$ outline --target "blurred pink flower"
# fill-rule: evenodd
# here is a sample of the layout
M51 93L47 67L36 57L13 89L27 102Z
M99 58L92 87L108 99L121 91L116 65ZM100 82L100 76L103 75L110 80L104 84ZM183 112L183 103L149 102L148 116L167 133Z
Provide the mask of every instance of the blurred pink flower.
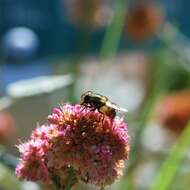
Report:
M180 134L183 130L187 124L190 118L190 90L182 90L166 96L162 97L158 103L155 111L158 118L163 125L165 127L169 129L173 132L177 134Z
M16 129L15 128L15 121L12 115L8 112L0 112L0 143L4 143L6 141L15 134Z
M164 12L162 7L157 3L154 3L157 1L149 1L144 0L140 1L135 1L132 7L131 6L128 12L127 10L126 21L124 28L124 32L125 32L136 41L142 41L155 36L156 33L160 32L162 26L164 22Z
M107 12L109 9L108 2L107 5L105 0L65 0L64 3L64 4L66 8L68 17L71 22L76 25L91 28L99 28L106 25L107 23L106 21L111 18Z
M102 186L111 184L122 175L124 167L124 161L128 158L129 150L129 138L127 129L127 125L121 118L115 118L114 120L107 116L106 115L102 121L102 114L97 111L98 110L93 111L89 108L85 108L80 105L71 105L67 104L62 107L53 109L52 114L48 117L49 125L38 128L32 133L31 140L27 143L19 145L19 150L21 154L21 162L18 166L16 172L17 176L32 180L40 180L44 181L56 173L56 175L64 175L59 178L61 179L65 179L68 168L72 167L76 173L76 178L94 184L98 186ZM33 165L34 159L39 166L35 168L43 168L41 172L37 169L33 172L36 173L35 179L30 173L27 173L28 165ZM41 176L43 172L45 177ZM54 174L50 172L53 171Z

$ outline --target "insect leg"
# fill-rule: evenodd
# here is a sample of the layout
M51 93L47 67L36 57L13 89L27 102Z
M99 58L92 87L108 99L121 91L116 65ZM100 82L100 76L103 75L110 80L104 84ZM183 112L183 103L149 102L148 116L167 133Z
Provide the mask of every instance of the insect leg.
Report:
M93 107L90 105L82 103L81 105L83 106L83 110L82 108L81 113L85 108L89 108L94 109L94 107ZM97 108L95 108L95 109L96 109Z
M105 118L105 114L99 110L100 115L101 114L100 118L98 122L100 122L101 121L103 125L103 122Z

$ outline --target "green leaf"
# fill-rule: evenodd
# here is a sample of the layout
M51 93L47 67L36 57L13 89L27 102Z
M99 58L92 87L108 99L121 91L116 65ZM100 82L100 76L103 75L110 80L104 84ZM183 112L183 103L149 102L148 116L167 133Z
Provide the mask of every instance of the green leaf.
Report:
M188 124L181 135L176 143L171 150L171 151L163 164L160 169L150 189L153 190L167 190L170 186L177 172L177 171L180 167L182 161L185 156L190 145L190 121Z

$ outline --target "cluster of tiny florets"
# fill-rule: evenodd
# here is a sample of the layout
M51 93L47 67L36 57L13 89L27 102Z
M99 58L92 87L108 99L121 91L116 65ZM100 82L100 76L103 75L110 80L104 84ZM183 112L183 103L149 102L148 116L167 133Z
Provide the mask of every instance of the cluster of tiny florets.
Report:
M127 131L127 125L123 120L118 118L112 119L105 115L102 120L102 114L97 111L93 111L89 108L79 105L71 105L67 104L62 107L53 109L52 114L48 118L49 124L46 126L44 125L36 129L31 136L31 140L24 144L18 145L21 156L21 161L16 170L16 174L21 178L34 181L37 180L41 180L45 182L51 181L53 174L59 175L59 179L66 179L68 172L68 168L72 167L76 174L76 178L99 186L112 184L117 179L121 176L124 166L124 161L128 158L129 150L129 139Z

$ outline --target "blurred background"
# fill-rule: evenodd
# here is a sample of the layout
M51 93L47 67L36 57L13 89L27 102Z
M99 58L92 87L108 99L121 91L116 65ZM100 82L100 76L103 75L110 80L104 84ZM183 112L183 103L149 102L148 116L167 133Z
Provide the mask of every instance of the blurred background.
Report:
M29 137L31 132L37 125L45 122L52 108L66 102L79 103L81 93L92 90L106 96L112 101L129 110L126 118L129 128L131 147L130 157L126 164L126 170L122 179L106 189L113 190L188 190L190 185L190 106L190 12L190 1L186 0L86 0L56 0L52 1L42 0L29 1L25 0L0 0L0 190L47 190L53 187L46 187L39 183L20 181L15 177L14 170L17 160L18 152L15 145L19 143L19 139L23 141ZM83 184L79 184L73 189L80 190L96 189L98 188Z

